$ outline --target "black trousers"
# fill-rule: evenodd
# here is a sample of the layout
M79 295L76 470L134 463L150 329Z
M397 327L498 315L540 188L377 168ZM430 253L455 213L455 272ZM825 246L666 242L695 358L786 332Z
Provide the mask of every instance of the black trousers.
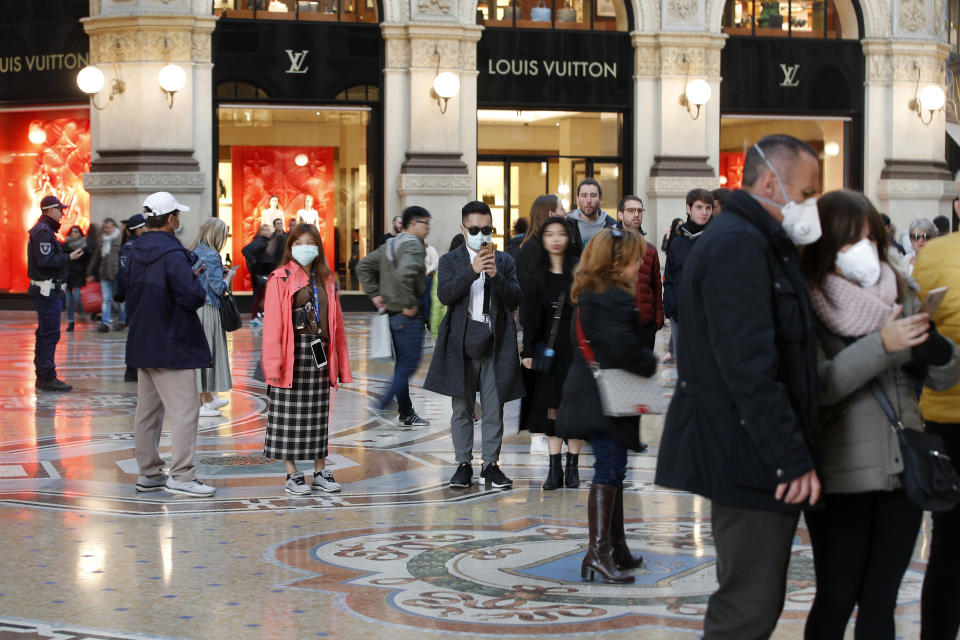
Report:
M781 512L725 506L713 502L712 509L712 528L716 551L716 566L719 588L710 596L704 623L703 640L765 640L773 633L783 607L786 590L786 580L793 539L799 518L799 512Z
M41 382L49 381L56 378L55 353L60 337L60 323L64 300L63 295L42 296L38 294L31 296L37 315L38 324L35 334L35 356L34 361L37 380Z
M804 513L813 546L817 591L805 628L805 640L842 640L854 606L858 607L854 637L858 640L893 640L895 636L894 610L901 581L910 561L922 519L922 511L908 500L903 490L849 494L826 494L824 509Z
M960 632L960 506L950 511L933 514L933 531L930 549L930 556L923 584L921 614L921 640L955 640ZM951 456L954 466L960 470L960 422L951 424L928 422L926 427L943 438L947 452Z

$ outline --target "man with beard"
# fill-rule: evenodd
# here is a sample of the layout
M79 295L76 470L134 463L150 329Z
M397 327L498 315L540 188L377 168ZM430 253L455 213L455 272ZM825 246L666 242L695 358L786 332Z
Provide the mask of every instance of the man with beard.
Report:
M595 234L604 229L616 226L617 221L601 209L602 190L598 182L592 178L586 178L577 185L577 197L578 209L567 214L569 228L570 232L571 248L576 255L580 255L588 242Z

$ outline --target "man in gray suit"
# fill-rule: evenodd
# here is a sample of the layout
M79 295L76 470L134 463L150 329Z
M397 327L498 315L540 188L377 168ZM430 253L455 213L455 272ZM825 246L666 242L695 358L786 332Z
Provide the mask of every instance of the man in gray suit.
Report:
M471 485L474 436L473 414L477 389L481 395L482 481L496 488L511 487L513 482L500 470L498 464L503 432L503 403L524 396L513 312L519 305L520 293L514 261L508 254L494 250L491 238L493 232L491 211L484 202L472 201L463 206L461 230L466 243L441 257L438 270L438 298L448 309L440 326L436 347L423 388L452 398L451 430L458 467L450 482L451 487L465 488Z

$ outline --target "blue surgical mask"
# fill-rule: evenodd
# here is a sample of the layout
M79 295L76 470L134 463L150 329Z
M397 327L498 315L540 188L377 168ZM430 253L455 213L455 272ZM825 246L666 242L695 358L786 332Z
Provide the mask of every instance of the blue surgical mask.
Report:
M319 248L314 245L296 245L291 248L291 253L294 260L304 267L312 263L319 256Z
M482 242L490 242L493 236L484 236L482 233L472 234L467 233L467 246L474 251L480 251L482 247Z

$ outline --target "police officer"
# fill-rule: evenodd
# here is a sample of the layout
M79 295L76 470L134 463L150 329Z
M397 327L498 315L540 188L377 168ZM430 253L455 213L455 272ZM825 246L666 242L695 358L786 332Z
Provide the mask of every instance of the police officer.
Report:
M69 260L80 259L84 249L78 249L66 255L56 235L63 212L63 205L56 196L50 195L41 200L41 217L29 232L28 257L28 274L30 281L28 292L31 296L38 316L35 347L36 389L46 391L63 392L70 391L73 387L57 379L54 358L56 346L60 337L60 316L63 308Z

